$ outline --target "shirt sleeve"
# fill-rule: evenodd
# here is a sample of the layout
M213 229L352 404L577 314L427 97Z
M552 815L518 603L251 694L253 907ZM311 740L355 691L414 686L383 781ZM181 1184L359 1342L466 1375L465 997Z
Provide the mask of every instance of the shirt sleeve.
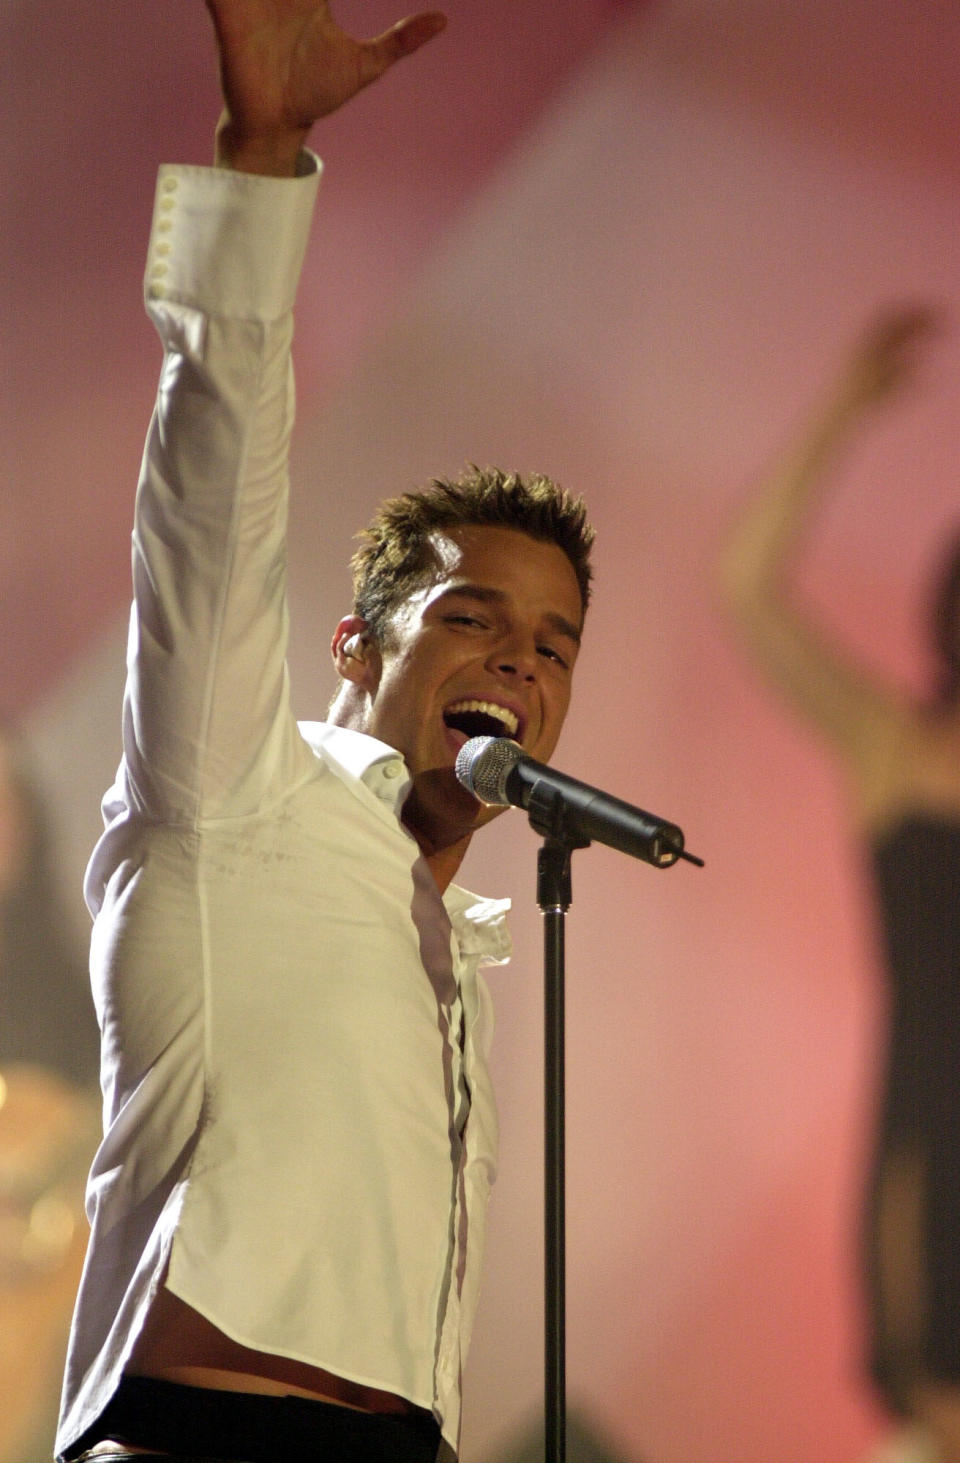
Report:
M149 431L137 494L132 549L134 598L129 635L123 733L126 797L135 811L153 819L190 823L250 813L277 795L305 753L289 707L287 671L286 535L289 443L295 409L291 361L292 311L319 179L319 162L305 154L304 177L278 180L207 168L163 167L159 173L146 278L146 306L163 343L164 356L157 403Z

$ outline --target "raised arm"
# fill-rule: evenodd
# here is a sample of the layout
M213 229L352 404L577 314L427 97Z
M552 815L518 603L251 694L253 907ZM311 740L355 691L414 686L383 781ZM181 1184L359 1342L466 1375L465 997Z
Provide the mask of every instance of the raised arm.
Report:
M299 153L312 126L383 74L395 61L416 50L445 27L445 17L440 12L423 12L402 20L380 36L367 40L353 39L332 19L328 0L205 0L217 34L224 108L217 132L216 164L252 173L293 176Z
M756 490L723 548L720 565L721 591L758 666L866 777L880 741L888 739L898 714L897 703L815 628L791 594L790 571L811 517L827 487L841 451L867 423L873 410L902 389L912 376L917 349L930 333L934 317L928 310L912 308L881 315L858 344L822 408L807 425L798 440Z
M289 705L287 674L286 530L289 445L295 407L290 352L294 298L311 222L318 172L301 148L311 126L444 27L443 16L425 13L402 22L374 41L355 41L334 23L324 0L207 0L218 38L224 105L217 141L218 168L163 167L158 184L147 276L147 305L165 348L160 388L141 473L133 535L134 600L124 718L124 778L120 801L150 818L189 826L201 820L245 816L275 799L307 757Z

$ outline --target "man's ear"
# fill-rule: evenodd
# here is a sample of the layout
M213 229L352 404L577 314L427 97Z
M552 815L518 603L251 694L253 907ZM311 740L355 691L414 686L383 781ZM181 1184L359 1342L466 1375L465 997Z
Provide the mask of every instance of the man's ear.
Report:
M379 681L380 663L379 652L364 618L351 614L340 620L334 633L331 644L331 653L337 673L342 679L353 683L363 690L374 692Z

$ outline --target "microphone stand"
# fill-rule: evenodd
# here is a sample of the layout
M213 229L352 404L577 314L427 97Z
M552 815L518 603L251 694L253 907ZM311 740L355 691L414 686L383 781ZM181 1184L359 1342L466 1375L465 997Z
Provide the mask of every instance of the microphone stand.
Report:
M537 901L544 918L544 1182L544 1269L545 1463L566 1463L565 1206L565 915L572 901L570 856L574 850L589 847L591 840L577 830L578 810L570 805L559 788L541 777L534 782L524 805L532 828L545 839L538 853ZM704 861L684 851L682 831L674 825L663 823L658 840L651 845L649 861L658 867L670 867L680 858L699 866Z
M544 918L544 1137L544 1245L545 1463L566 1463L565 1198L565 916L572 900L571 857L573 850L589 846L589 841L569 830L561 795L541 781L533 787L527 809L531 827L545 838L538 854L537 902Z

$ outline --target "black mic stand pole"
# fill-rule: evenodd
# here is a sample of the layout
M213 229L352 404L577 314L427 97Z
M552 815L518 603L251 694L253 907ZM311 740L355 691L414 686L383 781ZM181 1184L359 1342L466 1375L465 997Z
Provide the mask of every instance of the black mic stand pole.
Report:
M589 841L566 831L563 799L556 791L539 782L532 789L527 809L531 825L545 840L538 853L537 901L544 919L544 1301L545 1409L545 1463L566 1463L565 1204L565 916L571 902L571 854L574 849L589 846Z
M545 1243L544 1266L545 1367L545 1463L566 1463L565 1226L565 914L572 901L570 864L573 850L590 847L590 840L575 830L576 814L570 817L562 793L542 778L534 783L525 806L532 828L545 839L538 853L537 901L544 918L544 949ZM664 823L649 861L660 867L670 867L680 857L700 866L702 860L684 852L682 830Z

